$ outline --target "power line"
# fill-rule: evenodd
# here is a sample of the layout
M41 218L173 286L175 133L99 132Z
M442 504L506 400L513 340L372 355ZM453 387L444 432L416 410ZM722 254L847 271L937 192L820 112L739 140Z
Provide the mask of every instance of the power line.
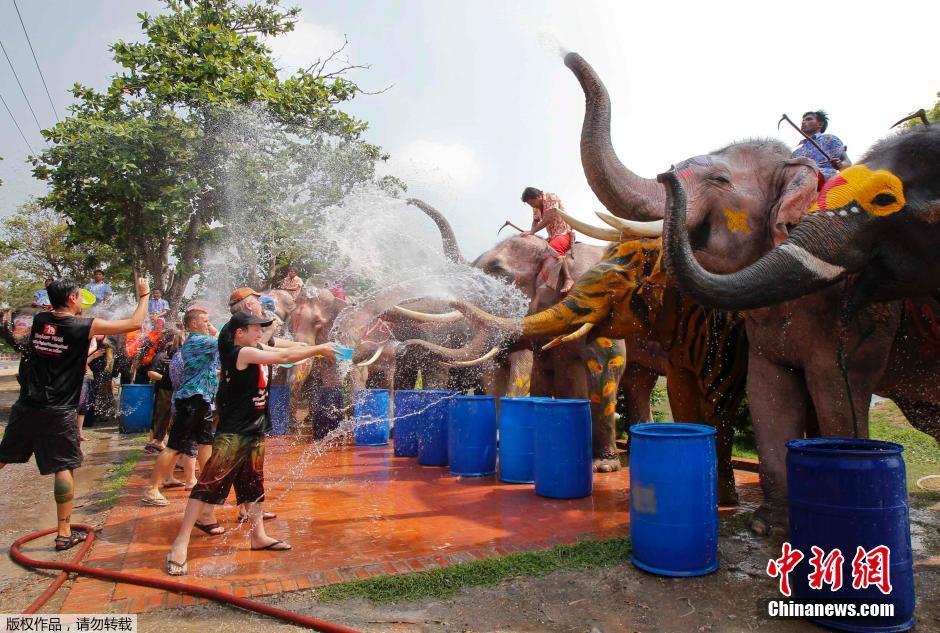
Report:
M18 85L37 126L41 133L42 127L38 120L31 104L19 78L7 53L0 39L0 47L9 64Z
M58 115L49 90L39 64L25 25L17 5L16 0L12 0L23 30L25 35L37 69L40 75L44 88L57 121L58 123L60 120Z
M10 116L15 126L19 132L22 138L29 149L31 154L35 154L35 152L31 146L25 135L20 127L7 103L3 97L0 93L0 100L3 104Z

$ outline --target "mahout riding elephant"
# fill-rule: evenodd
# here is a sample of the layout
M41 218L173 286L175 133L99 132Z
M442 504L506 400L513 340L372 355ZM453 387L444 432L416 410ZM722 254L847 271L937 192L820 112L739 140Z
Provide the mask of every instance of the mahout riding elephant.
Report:
M785 442L813 431L826 436L867 437L868 408L872 393L893 399L915 427L940 440L940 336L936 285L892 284L892 270L900 261L925 251L919 238L940 243L930 225L939 219L940 135L914 131L878 144L855 165L828 181L807 213L777 247L767 247L756 263L728 250L723 268L741 272L716 276L706 263L698 264L700 250L707 247L682 218L683 193L675 176L662 175L677 200L667 220L667 258L685 289L704 302L724 308L749 308L746 319L751 348L748 391L760 459L764 502L752 519L752 529L761 534L787 531ZM921 289L932 290L936 297L917 296L901 301L874 303L870 300ZM894 174L912 174L912 164L924 170L933 163L933 183L919 171L903 180ZM895 256L892 251L906 235L917 243ZM877 226L885 233L883 243L867 233ZM835 269L858 265L863 262L851 277ZM933 141L933 150L918 154L930 137ZM925 261L922 271L929 278L931 262ZM856 254L840 261L843 252Z
M615 408L618 389L625 371L631 380L624 387L631 409L628 413L637 422L651 420L650 394L659 375L665 372L665 359L658 349L643 346L644 341L631 341L629 357L634 360L628 365L625 361L628 355L621 338L580 340L567 345L550 345L543 348L528 342L517 341L487 349L491 342L491 332L477 327L474 337L459 351L421 341L404 341L426 348L454 363L472 364L483 355L493 357L482 377L486 393L511 396L542 395L564 398L590 398L592 411L594 469L598 472L609 472L621 469L616 449ZM534 314L561 300L566 295L558 290L558 258L553 248L543 239L530 235L507 238L472 261L473 267L516 286L529 301L528 314ZM603 256L604 246L574 242L568 270L575 281ZM424 202L411 200L434 220L445 234L451 232L444 216ZM409 314L418 319L424 318L417 310ZM635 231L648 230L637 225Z

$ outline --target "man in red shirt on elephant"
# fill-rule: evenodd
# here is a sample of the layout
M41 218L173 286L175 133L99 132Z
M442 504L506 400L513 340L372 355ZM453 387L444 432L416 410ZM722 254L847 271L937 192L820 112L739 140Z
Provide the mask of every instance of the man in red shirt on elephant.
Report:
M533 235L544 228L548 233L547 242L558 254L561 259L560 291L564 293L570 290L573 285L573 281L569 272L566 254L574 243L574 233L570 226L559 216L558 211L564 209L561 200L557 194L542 191L533 187L526 187L523 192L521 200L533 208L533 221L530 230L523 232L522 236Z

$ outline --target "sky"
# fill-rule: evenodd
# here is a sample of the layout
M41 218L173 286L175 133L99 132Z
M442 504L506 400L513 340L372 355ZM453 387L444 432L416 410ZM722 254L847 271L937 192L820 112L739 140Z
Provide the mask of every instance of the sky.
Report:
M900 0L876 3L649 2L525 0L493 2L486 0L297 0L302 12L295 32L269 42L284 72L309 64L348 41L345 53L351 63L369 66L349 75L365 90L380 94L360 95L342 109L370 123L364 138L392 155L383 172L398 175L409 185L407 195L422 198L449 216L465 255L472 258L494 244L497 230L508 219L525 226L532 213L519 199L523 188L531 185L560 195L568 212L586 220L602 208L585 183L578 145L584 105L580 86L562 62L559 50L578 51L597 70L612 96L613 142L623 163L650 178L677 162L748 137L775 137L794 147L800 136L776 123L784 111L796 121L804 111L824 108L831 116L830 130L846 143L850 157L857 158L901 116L935 103L940 86L935 30L940 20L940 2ZM161 12L163 3L146 0L16 0L59 115L66 116L73 82L103 88L117 68L107 47L117 39L135 40L141 36L136 11ZM9 214L30 195L42 194L45 185L33 179L26 158L30 151L0 105L0 217ZM56 121L11 0L0 0L0 37L42 127ZM35 152L46 147L6 60L0 58L0 91ZM429 222L417 212L407 222Z

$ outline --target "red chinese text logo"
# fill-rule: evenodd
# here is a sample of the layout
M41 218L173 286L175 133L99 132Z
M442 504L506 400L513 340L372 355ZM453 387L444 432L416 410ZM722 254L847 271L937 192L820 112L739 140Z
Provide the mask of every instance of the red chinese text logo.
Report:
M782 546L782 556L778 559L772 559L768 561L766 572L770 577L775 578L779 577L779 590L785 596L791 596L792 591L790 586L789 577L790 573L804 557L803 553L798 550L794 550L789 542L784 542Z
M876 587L887 596L892 590L890 579L890 549L882 544L869 550L859 546L851 563L852 579L852 588L856 590L866 589L872 586ZM838 547L827 553L821 548L812 545L811 550L812 556L807 561L812 569L807 578L810 589L821 590L827 585L832 592L840 590L843 585L843 566L846 560ZM789 542L783 542L781 558L768 560L766 571L770 577L779 579L779 591L785 596L791 596L792 592L789 575L805 557L802 551L793 548Z
M865 589L871 586L877 587L883 594L888 595L892 590L890 579L890 549L886 546L882 545L867 551L859 545L852 562L853 589Z

